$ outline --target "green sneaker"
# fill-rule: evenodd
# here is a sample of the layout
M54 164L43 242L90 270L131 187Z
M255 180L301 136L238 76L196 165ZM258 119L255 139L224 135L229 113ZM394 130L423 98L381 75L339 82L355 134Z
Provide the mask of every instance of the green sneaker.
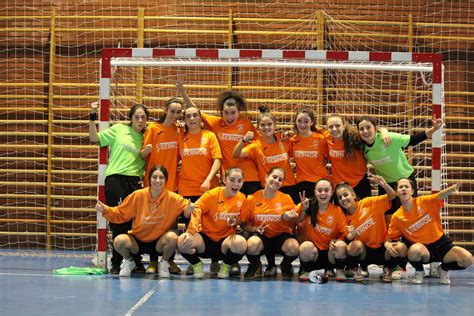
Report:
M192 265L194 273L194 278L199 279L203 279L204 277L203 267L203 263L204 262L200 261L199 262L193 265Z
M223 263L222 263L220 267L220 269L217 275L217 277L221 279L225 279L229 278L230 266L230 265Z

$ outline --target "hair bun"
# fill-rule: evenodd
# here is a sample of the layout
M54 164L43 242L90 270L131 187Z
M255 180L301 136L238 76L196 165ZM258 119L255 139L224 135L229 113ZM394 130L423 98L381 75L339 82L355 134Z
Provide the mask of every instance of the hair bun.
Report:
M259 106L258 109L260 113L268 113L271 111L265 106Z

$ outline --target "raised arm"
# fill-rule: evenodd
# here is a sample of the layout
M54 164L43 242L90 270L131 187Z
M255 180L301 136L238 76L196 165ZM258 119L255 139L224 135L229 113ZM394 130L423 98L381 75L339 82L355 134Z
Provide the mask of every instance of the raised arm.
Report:
M89 114L89 119L90 117L89 124L89 137L90 141L95 143L99 141L98 133L95 121L97 120L97 114L98 102L94 102L91 104L91 108Z
M176 83L176 87L178 92L183 99L186 104L186 107L196 107L196 106L192 100L191 100L186 91L183 83L182 78L178 78L177 82Z
M368 179L372 182L374 182L379 185L384 189L388 196L390 200L392 200L396 197L396 193L391 186L388 185L383 177L369 173L368 175Z
M248 154L247 153L242 151L243 149L246 145L248 143L253 139L254 135L254 133L250 131L248 131L244 137L237 143L233 151L232 155L234 159L248 158Z
M461 183L457 183L439 192L438 195L439 200L442 200L448 197L449 195L454 194L459 194L459 188L461 185Z

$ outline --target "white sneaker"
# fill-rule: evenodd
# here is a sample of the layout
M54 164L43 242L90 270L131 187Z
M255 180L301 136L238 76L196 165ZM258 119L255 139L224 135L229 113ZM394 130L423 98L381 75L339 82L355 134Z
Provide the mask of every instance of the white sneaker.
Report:
M448 271L443 270L441 267L441 265L439 265L437 269L437 272L439 276L439 283L442 284L446 285L450 285L450 280L448 276Z
M162 258L159 264L159 277L162 278L170 278L170 274L169 269L170 265L169 262L165 261Z
M392 269L392 278L393 280L397 280L406 279L406 270L403 269L399 266L397 266Z
M440 263L438 262L434 262L430 263L429 277L432 278L439 278L439 269Z
M424 281L424 275L425 277L424 271L415 271L415 274L412 280L412 283L415 284L422 284Z
M128 277L132 274L131 273L136 266L135 262L134 262L133 258L129 258L131 259L124 259L122 263L121 269L119 273L119 276L122 277Z
M346 277L344 270L345 269L336 269L335 277L336 281L341 282L345 282L347 280Z

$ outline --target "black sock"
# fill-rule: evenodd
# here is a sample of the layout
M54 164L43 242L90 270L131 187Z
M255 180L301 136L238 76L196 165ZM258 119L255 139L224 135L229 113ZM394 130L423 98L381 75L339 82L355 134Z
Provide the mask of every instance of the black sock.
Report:
M291 265L293 261L297 259L299 257L297 256L290 256L284 255L283 258L282 263L281 261L282 264Z
M170 257L168 260L168 262L170 262L174 261L176 252L174 252ZM157 261L158 259L158 257L157 256L153 256L150 255L150 261L155 261ZM155 257L156 257L156 260L155 259Z
M273 253L266 253L265 255L267 259L268 267L272 267L276 266L275 261L275 254Z
M343 259L335 259L335 265L336 269L344 269L345 265L346 265L347 259L345 258Z
M390 257L390 259L385 262L385 266L392 269L397 266L401 267L404 266L406 267L407 257Z
M413 261L409 260L410 264L414 267L416 271L424 271L423 264L423 262L421 260L417 261Z
M199 263L200 261L199 257L197 253L197 252L193 254L189 254L181 253L182 256L193 265Z
M137 267L143 266L142 261L141 262L142 257L141 254L132 254L133 259Z
M242 254L238 254L231 252L233 251L228 250L227 252L228 253L224 255L224 263L230 265L234 264L241 260L242 259L244 255Z
M261 263L260 260L260 255L251 255L247 254L247 256L248 260L251 265L257 265Z
M463 270L467 268L459 266L457 262L455 260L454 262L444 263L441 264L441 268L446 271L451 270Z
M304 272L309 272L313 271L312 267L314 262L308 261L310 262L305 262L299 261L301 262L301 266Z
M357 268L359 261L359 256L350 256L348 255L346 259L346 266L351 269Z

